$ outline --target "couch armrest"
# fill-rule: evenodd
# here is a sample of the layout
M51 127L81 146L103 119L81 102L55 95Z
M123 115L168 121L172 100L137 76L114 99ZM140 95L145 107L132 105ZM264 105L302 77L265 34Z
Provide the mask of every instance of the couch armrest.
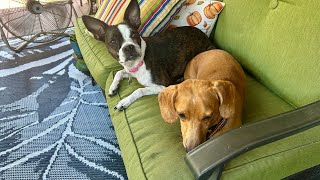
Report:
M286 113L281 114L256 123L248 124L236 129L230 131L220 136L207 141L188 153L185 159L189 167L197 179L219 178L221 174L224 164L228 161L252 149L278 140L319 125L320 125L320 101L311 104Z

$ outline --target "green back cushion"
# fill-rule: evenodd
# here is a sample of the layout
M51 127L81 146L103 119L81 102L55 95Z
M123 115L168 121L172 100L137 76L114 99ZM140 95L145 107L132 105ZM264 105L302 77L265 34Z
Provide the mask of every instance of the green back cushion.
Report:
M219 47L228 51L248 70L259 80L277 94L290 103L295 106L301 106L315 101L320 100L320 16L319 12L320 6L319 0L289 0L285 1L275 0L263 0L259 1L243 0L239 1L235 0L224 0L226 6L220 15L214 36L214 40Z

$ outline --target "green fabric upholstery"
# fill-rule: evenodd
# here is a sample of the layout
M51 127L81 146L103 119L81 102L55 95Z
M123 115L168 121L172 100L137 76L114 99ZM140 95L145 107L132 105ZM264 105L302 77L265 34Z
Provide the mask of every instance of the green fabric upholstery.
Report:
M121 151L123 152L123 157L129 179L193 179L192 175L185 163L184 158L186 153L181 140L180 124L176 123L172 125L166 124L161 117L156 95L143 97L132 104L129 108L124 111L112 110L119 101L130 94L136 89L141 87L135 79L129 84L126 80L122 80L120 87L119 92L116 96L112 97L107 96L107 100L113 124L115 128ZM247 85L248 89L246 94L247 98L244 114L244 118L246 123L255 121L276 114L294 109L294 108L274 94L251 77L247 75ZM245 154L244 160L237 160L230 163L226 172L226 177L233 177L235 174L231 172L237 167L247 166L247 163L263 157L272 162L272 153L278 154L273 151L276 146L270 144L267 148L269 156L265 157L265 153L250 153ZM290 151L293 144L285 142L280 151ZM115 71L109 77L106 83L106 92L111 84ZM263 169L265 161L261 161L255 166ZM258 171L252 171L254 175ZM299 146L299 144L294 145Z
M254 122L259 121L265 118L270 117L274 115L289 111L295 109L292 106L274 94L265 87L263 86L253 78L247 74L246 79L246 91L245 104L243 114L243 124L251 123Z
M227 50L229 52L262 83L274 92L295 106L302 106L320 100L320 34L320 16L319 12L320 6L319 0L288 0L284 1L276 0L263 0L259 1L243 0L239 1L235 0L223 0L226 5L219 17L214 36L214 40L220 48Z
M320 126L308 130L281 140L263 146L250 151L234 159L229 163L225 167L222 175L222 179L243 180L260 180L281 179L300 171L318 165L320 161L320 156L319 152L320 146L320 134L319 136Z
M99 86L103 89L104 89L106 80L111 71L119 69L123 68L122 67L109 53L104 43L96 40L87 33L86 32L86 28L81 18L77 18L75 22L75 31L78 43L82 54L86 64L91 74Z
M219 17L215 31L212 37L218 47L226 50L234 56L248 72L247 77L247 87L243 117L243 123L252 123L277 114L288 111L315 101L320 100L320 32L320 16L318 12L320 8L319 0L288 0L284 1L276 0L266 0L256 1L244 0L240 1L234 0L223 0L227 4ZM171 125L164 123L160 115L159 108L156 95L143 97L134 102L127 110L121 112L113 110L118 101L132 93L136 89L141 87L135 80L130 84L124 79L120 85L119 93L113 97L106 97L111 116L119 143L129 179L194 179L185 163L184 158L186 153L183 147L179 123ZM307 168L320 164L320 135L319 126L314 128L250 151L236 158L228 163L223 172L222 179L280 179ZM108 53L103 43L95 40L85 33L85 26L80 18L75 22L77 39L85 61L91 73L101 88L107 92L113 78L114 72L122 68Z

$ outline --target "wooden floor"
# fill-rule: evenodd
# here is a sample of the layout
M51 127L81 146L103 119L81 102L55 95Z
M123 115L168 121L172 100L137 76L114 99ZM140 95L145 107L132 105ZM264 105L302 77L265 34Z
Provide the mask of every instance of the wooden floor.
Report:
M87 0L73 0L73 6L75 10L78 17L82 17L80 16L85 15L89 14L90 8L89 1ZM12 0L0 0L1 1L0 8L0 12L2 8L3 9L10 8L23 7L23 4L18 3ZM71 22L69 26L70 27L74 26L74 22L76 18L75 13L72 13L72 17ZM13 36L5 30L5 33L8 38Z

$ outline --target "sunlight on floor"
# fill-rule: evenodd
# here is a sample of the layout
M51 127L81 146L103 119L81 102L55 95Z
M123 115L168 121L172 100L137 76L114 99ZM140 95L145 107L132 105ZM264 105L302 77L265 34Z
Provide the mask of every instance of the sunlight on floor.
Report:
M1 0L0 7L0 9L5 9L10 8L21 7L25 6L21 3L20 3L10 0Z

